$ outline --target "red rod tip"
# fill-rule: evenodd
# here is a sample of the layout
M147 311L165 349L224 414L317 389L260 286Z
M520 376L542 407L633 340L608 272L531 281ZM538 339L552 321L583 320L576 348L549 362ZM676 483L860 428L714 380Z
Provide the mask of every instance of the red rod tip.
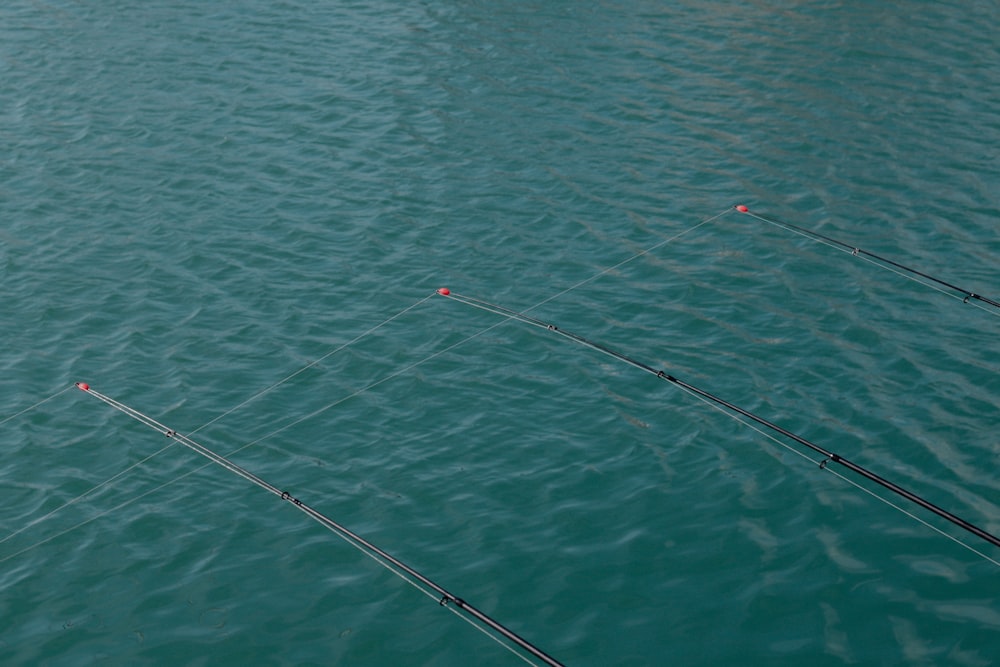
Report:
M76 385L78 388L84 391L89 391L90 387L89 388L89 384L82 382L77 382Z
M447 296L451 294L450 289L446 288L447 287L442 287L437 290L437 293L443 296Z
M747 206L742 204L735 206L735 209L739 212L743 213L747 213L749 210Z

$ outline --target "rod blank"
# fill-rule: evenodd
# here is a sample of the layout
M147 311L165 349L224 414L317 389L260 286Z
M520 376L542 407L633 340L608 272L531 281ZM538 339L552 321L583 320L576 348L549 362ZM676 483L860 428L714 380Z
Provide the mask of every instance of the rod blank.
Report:
M995 546L1000 547L1000 538L867 469L760 416L665 372L608 347L523 313L478 299L457 294L443 288L437 292L443 296L511 319L542 328L584 346L606 354L632 366L649 373L751 420L824 456L823 466L830 462L838 464L859 475L926 509Z
M439 605L452 605L469 615L472 620L488 627L533 656L554 667L564 667L561 663L469 603L453 594L426 576L337 522L288 493L280 489L223 456L136 410L91 388L88 384L80 382L75 386L151 428L189 448L220 466L290 503L296 508L362 550L378 557L385 566L407 577L440 596Z
M736 205L734 209L756 219L841 249L855 256L864 256L877 261L900 272L904 275L916 276L958 293L962 295L963 304L973 300L1000 309L1000 302L898 262L880 255L820 233L794 224L761 215L751 211L744 205Z

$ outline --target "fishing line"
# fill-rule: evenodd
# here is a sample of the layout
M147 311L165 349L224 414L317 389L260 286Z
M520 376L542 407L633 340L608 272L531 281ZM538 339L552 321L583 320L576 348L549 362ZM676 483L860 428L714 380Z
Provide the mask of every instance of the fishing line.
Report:
M0 539L0 544L4 543L36 525L46 520L61 511L103 488L110 485L115 481L173 446L176 443L172 442L164 447L87 490L42 516L29 522L17 530ZM14 555L22 553L48 541L44 540L28 547ZM8 556L0 560L2 562L13 556ZM88 522L72 528L81 526Z
M543 305L599 278L641 257L646 255L663 246L731 212L733 208L727 208L717 214L705 219L686 229L651 246L634 254L626 259L612 266L608 267L533 305L520 312L529 312Z
M102 511L76 524L6 556L0 558L0 564L38 547L76 530L107 515L118 511L196 472L211 465L210 463L206 463L201 466L148 490L113 507ZM167 447L172 447L177 442L172 442Z
M191 432L193 434L200 431L250 403L260 397L285 383L333 355L356 343L401 316L426 302L434 296L434 292L424 297L352 339L302 367L284 378L248 398L241 403L214 418Z
M433 359L446 353L503 324L503 322L499 322L458 341L413 363L375 381L351 393L321 407L301 417L297 418L274 430L250 442L229 454L229 456L259 442L266 440L294 426L325 412L330 409L366 392L415 368Z
M300 423L318 415L350 399L368 391L480 336L503 324L503 320L483 329L451 345L322 407L236 449L226 455L231 456L249 447L274 436ZM290 380L334 354L357 342L387 324L432 298L435 293L431 293L359 335L308 364L195 429L192 434L202 430ZM528 312L595 280L683 236L732 212L733 208L727 208L600 271L527 308L524 312ZM59 507L2 539L2 543L106 486L170 448L176 443L172 442L163 448L95 486ZM76 529L184 478L200 469L185 473L153 489L67 529L33 544L13 554L0 558L1 563ZM36 407L74 387L70 385L59 392L4 420L5 422Z
M877 254L806 228L794 224L763 216L752 211L745 205L736 205L735 210L761 221L800 235L860 258L874 265L952 297L975 306L1000 317L1000 303L992 299ZM984 306L992 306L992 310Z
M0 421L0 426L20 416L37 408L47 402L61 395L70 389L72 389L74 385L69 385L49 396L22 410L1 420Z
M1000 548L1000 538L974 525L969 522L855 463L808 440L754 413L667 373L606 346L560 328L555 325L493 303L471 297L456 294L445 288L440 288L437 293L450 299L512 319L544 329L654 375L691 393L752 421L822 455L823 459L818 466L824 470L833 462L868 480L877 484L943 518L957 526Z
M498 322L422 359L398 370L312 412L289 422L284 425L229 452L226 456L232 456L248 448L318 415L350 399L360 395L431 360L456 348L501 325L505 322ZM0 544L23 532L29 528L49 518L60 511L116 480L170 448L176 443L172 442L161 449L81 494L68 502L0 540ZM10 555L0 558L0 563L35 548L107 514L110 510L99 514L57 534L41 540ZM190 472L181 475L157 487L152 491L157 491L185 478ZM151 493L151 491L140 494L135 499L125 502L114 509L123 507Z
M54 515L113 482L175 444L171 443L160 450L123 470L110 478L89 489L45 514L31 521L0 539L0 544L5 543L34 526L46 520ZM61 390L25 409L0 421L0 425L32 410L72 389L76 385L69 385ZM60 533L0 559L3 562L57 537L64 533ZM78 525L64 532L76 529Z
M272 437L296 425L314 417L348 400L366 392L472 340L503 324L498 322L416 362L398 370L310 413L294 420L226 454L230 456ZM197 433L295 377L329 357L355 343L432 298L435 292L428 295L317 359L309 363L194 430L191 434ZM623 260L592 275L535 304L522 312L528 312L595 280L683 236L732 212L732 207L726 209L644 249ZM168 446L93 488L67 504L71 504L114 480L166 450ZM59 511L61 507L31 524L33 525ZM27 526L18 531L25 530Z
M615 270L678 239L683 236L732 212L732 208L728 208L644 249L623 260L592 275L535 304L522 312L528 312L595 280L610 272ZM434 297L435 291L411 305L361 334L294 372L281 380L254 395L191 432L193 434L198 432L232 413L336 353L357 342L385 325ZM271 437L292 426L321 413L347 400L367 391L475 338L499 325L489 327L452 345L365 387L347 396L260 438L252 444Z
M365 331L349 341L342 344L283 378L194 430L192 434L197 432L218 421L318 364L333 355L354 344L433 297L433 292ZM138 467L146 463L176 444L172 442L164 447L94 486L42 516L31 521L17 530L0 539L0 544L4 543L36 525L48 519L70 506L106 487ZM34 409L77 386L71 384L52 395L0 421L0 425ZM48 542L52 539L91 522L88 520L3 558L1 562ZM335 405L331 405L294 422L248 444L236 451L240 451L245 448L290 427ZM357 395L390 378L386 378L356 392L347 398ZM104 515L99 513L96 518ZM187 475L182 475L178 480Z
M502 321L483 329L447 347L394 372L312 412L293 420L278 428L228 453L227 456L231 456L249 447L271 438L292 427L316 416L348 400L366 392L468 342L502 325ZM194 434L214 423L336 353L353 344L409 311L424 303L434 296L434 292L418 301L316 360L310 363L199 427L190 433ZM595 274L574 284L528 308L524 312L537 308L637 259L731 212L732 208L728 208L703 220L684 230L650 246L615 264L602 270ZM115 479L166 450L169 445L112 478ZM83 493L81 497L112 481L107 480L90 491Z
M590 276L535 304L522 312L528 312L595 280L606 274L619 268L731 212L733 208L727 208L705 219L682 231L640 251L625 259ZM418 301L316 360L299 369L288 376L254 395L191 432L196 433L291 379L336 353L357 342L378 329L431 299L437 293L433 292ZM367 391L473 339L500 325L498 324L487 328L392 374L275 431L259 439L255 442L271 437L294 425L319 414L351 398Z
M371 555L380 563L425 591L443 606L452 606L466 613L466 619L474 625L480 624L497 633L546 664L560 667L562 664L517 634L461 598L456 596L432 580L375 545L292 495L288 491L282 490L216 452L133 408L92 389L85 383L76 383L80 389L147 426L176 441L222 467L289 503L349 543Z

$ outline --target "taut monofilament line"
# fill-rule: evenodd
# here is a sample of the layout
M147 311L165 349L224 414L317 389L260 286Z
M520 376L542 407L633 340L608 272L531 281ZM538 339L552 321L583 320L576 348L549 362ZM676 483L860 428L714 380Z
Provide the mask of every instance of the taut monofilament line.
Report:
M438 600L440 605L461 610L466 616L460 616L498 641L500 636L549 666L564 667L561 663L514 632L464 600L456 596L432 580L367 540L285 491L275 486L216 452L133 408L92 389L88 384L80 382L76 384L79 389L205 457L214 463L249 481L292 505L428 595ZM514 650L512 646L503 645L528 663L534 664L524 655Z
M867 258L877 265L960 299L965 303L972 301L987 305L997 310L988 311L1000 316L1000 302L898 262L883 256L809 229L794 224L757 214L744 205L736 205L735 210L761 221L784 229L836 248L855 256Z
M756 414L654 367L601 344L560 328L555 325L499 305L468 296L457 294L446 288L440 288L437 293L453 300L549 331L584 346L603 353L673 384L694 395L729 412L746 418L822 455L821 468L825 468L831 463L835 463L868 480L945 519L995 546L1000 547L1000 538L950 512L939 507L920 496L837 454Z

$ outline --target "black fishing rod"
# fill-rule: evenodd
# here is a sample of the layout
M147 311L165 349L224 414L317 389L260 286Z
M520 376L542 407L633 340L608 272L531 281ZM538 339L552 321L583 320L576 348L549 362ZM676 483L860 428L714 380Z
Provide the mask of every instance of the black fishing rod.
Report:
M88 384L80 382L75 385L83 391L203 456L211 461L286 501L350 543L370 555L389 569L423 586L422 590L429 589L437 594L441 606L451 605L468 614L470 622L477 622L489 628L548 665L555 667L565 667L561 663L469 603L453 594L427 577L375 545L283 490L273 485L221 455L134 409L91 388Z
M932 512L995 546L1000 547L1000 538L859 465L760 416L665 372L603 345L523 313L475 298L456 294L444 287L437 291L442 296L515 320L542 328L589 348L601 352L677 386L689 392L747 418L820 454L824 457L819 467L824 468L830 463L836 463L861 476Z
M744 205L736 205L735 209L756 219L800 234L810 238L824 242L848 252L854 256L864 256L872 259L911 275L920 277L961 294L963 303L967 303L971 300L975 300L996 308L1000 309L1000 302L979 294L877 254L806 228L794 224L763 216L751 211Z

